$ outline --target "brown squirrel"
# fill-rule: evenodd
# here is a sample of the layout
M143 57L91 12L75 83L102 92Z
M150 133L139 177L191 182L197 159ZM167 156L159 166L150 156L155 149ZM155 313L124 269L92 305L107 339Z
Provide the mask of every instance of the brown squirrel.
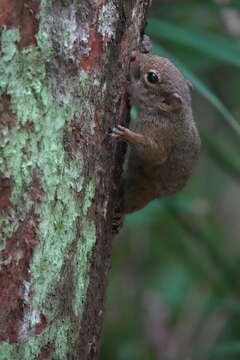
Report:
M157 198L169 197L182 189L190 176L194 165L199 155L201 143L192 113L191 104L191 83L187 80L183 76L170 60L159 56L133 51L131 55L130 70L130 87L129 91L131 104L136 107L138 115L136 119L131 121L130 129L119 125L112 130L112 136L129 144L122 179L123 203L123 214L130 213L142 208L150 201Z

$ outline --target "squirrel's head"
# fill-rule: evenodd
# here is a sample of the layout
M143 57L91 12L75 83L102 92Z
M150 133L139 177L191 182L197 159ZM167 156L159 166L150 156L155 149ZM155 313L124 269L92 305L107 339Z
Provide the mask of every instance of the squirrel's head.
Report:
M178 112L186 106L189 106L191 99L190 95L191 83L183 77L179 70L175 67L171 61L166 58L149 54L144 54L134 50L131 55L130 72L130 81L131 79L130 93L133 104L139 109L143 109L151 111L162 111L167 113Z

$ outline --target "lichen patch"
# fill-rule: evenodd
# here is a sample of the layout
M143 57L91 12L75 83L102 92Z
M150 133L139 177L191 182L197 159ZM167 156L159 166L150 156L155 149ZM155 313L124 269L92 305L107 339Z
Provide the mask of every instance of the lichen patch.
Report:
M117 14L116 7L112 1L111 1L102 6L99 12L98 21L99 25L98 26L98 30L100 34L101 34L103 38L112 39L115 37L115 28L118 18Z

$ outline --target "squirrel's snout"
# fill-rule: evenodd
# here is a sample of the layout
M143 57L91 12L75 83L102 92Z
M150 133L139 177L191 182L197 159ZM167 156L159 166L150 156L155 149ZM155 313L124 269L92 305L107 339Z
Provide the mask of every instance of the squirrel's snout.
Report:
M130 55L130 60L131 62L135 61L139 53L139 52L135 50L136 51L132 51Z

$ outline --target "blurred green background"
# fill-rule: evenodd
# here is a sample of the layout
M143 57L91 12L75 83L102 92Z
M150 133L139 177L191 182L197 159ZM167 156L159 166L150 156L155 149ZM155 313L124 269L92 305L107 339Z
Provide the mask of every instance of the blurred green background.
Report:
M153 41L155 53L169 57L193 83L193 109L203 144L201 157L193 176L184 190L173 198L166 200L156 200L144 209L126 218L122 232L114 239L113 260L106 306L106 315L101 352L101 360L222 360L240 360L240 289L239 285L240 249L240 91L240 0L160 1L154 0L149 15L147 33Z

